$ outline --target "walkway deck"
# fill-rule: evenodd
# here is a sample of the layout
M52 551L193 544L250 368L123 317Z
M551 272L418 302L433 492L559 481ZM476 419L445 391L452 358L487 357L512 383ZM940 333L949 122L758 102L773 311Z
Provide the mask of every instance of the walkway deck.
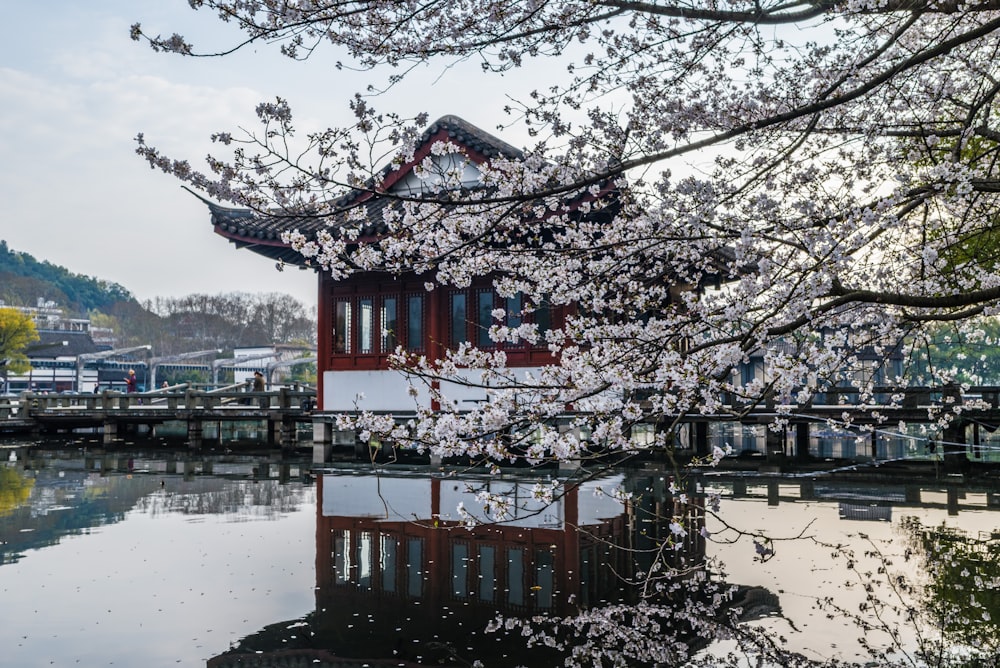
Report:
M269 442L285 445L295 441L296 424L309 421L317 393L311 388L284 388L263 392L246 392L240 385L214 390L196 390L181 386L144 393L125 394L109 391L99 394L22 394L17 401L0 404L0 433L42 433L65 432L81 429L101 429L106 442L113 441L119 431L131 425L147 425L151 427L171 421L186 422L188 441L192 447L201 447L204 424L237 421L267 421Z

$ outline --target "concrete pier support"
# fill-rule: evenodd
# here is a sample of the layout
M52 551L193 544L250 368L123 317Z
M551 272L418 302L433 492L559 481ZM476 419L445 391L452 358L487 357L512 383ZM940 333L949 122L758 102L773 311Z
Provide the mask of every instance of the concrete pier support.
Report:
M324 420L315 419L312 421L313 443L313 447L312 462L317 464L327 462L332 454L333 442L333 432L332 425Z
M114 442L118 435L118 422L111 420L105 420L103 427L103 443L106 445Z
M200 449L203 444L203 430L204 426L202 421L197 419L190 419L188 422L188 429L187 434L189 446L192 449Z
M295 420L282 420L278 423L279 427L278 442L282 448L293 448L297 440L297 425Z

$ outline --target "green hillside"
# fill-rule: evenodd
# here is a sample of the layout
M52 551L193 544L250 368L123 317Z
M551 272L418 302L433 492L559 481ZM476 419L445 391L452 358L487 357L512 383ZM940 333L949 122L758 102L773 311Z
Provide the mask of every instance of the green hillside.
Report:
M121 285L73 273L64 268L45 261L39 261L29 254L9 249L5 240L0 240L0 298L5 304L15 306L35 306L39 298L54 302L73 312L84 314L94 310L105 310L112 305L122 302L135 302L133 295Z

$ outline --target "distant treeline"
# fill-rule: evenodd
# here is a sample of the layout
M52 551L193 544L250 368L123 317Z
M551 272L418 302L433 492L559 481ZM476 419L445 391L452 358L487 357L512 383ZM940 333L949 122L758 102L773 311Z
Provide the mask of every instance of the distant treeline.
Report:
M290 296L279 293L248 293L235 292L218 295L195 294L180 298L160 298L142 303L143 310L147 315L144 323L119 317L118 325L129 341L137 345L152 343L156 350L169 354L195 349L215 349L230 350L237 347L267 346L273 343L295 343L310 346L315 345L316 331L315 314L305 305Z
M0 240L0 300L10 306L37 306L38 298L53 302L75 314L85 314L94 310L103 311L120 302L135 302L134 296L125 288L119 284L73 273L64 268L45 261L40 261L27 253L10 250L5 240Z
M36 259L29 254L10 250L5 241L0 240L0 299L8 306L37 306L39 299L52 302L71 316L89 318L93 327L113 331L116 346L125 347L150 344L157 355L168 355L204 349L220 349L230 352L233 348L288 344L315 345L315 311L288 295L277 293L256 294L234 293L215 295L196 294L181 298L159 298L141 303L121 285L73 273L62 267Z

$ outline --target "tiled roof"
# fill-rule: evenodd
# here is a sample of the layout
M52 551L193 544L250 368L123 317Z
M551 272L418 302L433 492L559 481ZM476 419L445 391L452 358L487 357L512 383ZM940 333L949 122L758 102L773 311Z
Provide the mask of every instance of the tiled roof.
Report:
M211 212L211 221L216 232L227 238L235 245L287 264L305 266L306 260L281 240L282 233L297 230L309 237L326 228L335 233L338 221L327 216L310 216L305 213L293 215L260 215L251 210L222 206L205 200ZM483 162L498 156L517 157L523 155L518 149L456 116L448 115L437 120L426 129L419 140L414 162L421 160L434 142L448 139L463 146L474 161ZM373 188L359 188L348 191L334 202L334 208L363 207L366 224L362 226L361 237L375 237L387 231L382 220L386 202L372 193ZM410 173L412 164L399 167L385 166L378 177L382 188L387 188ZM354 219L352 225L358 225Z
M98 348L88 333L75 331L49 330L39 330L39 342L28 345L28 357L34 359L54 359L58 357L76 356L83 354L97 352ZM64 340L67 345L61 345Z

